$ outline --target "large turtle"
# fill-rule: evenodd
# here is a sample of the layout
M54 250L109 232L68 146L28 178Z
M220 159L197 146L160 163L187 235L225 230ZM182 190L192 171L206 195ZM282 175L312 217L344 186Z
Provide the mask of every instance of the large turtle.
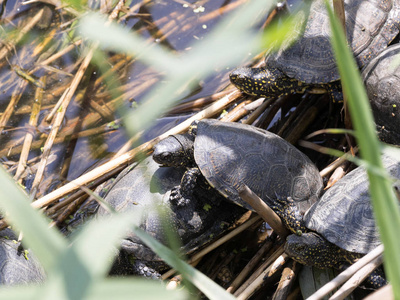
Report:
M193 187L206 181L228 199L248 209L252 208L239 197L238 190L244 183L266 202L277 195L282 195L293 198L300 211L304 213L318 198L323 186L318 170L309 158L292 145L273 133L248 125L229 122L224 122L212 119L199 120L187 134L169 136L154 147L153 159L162 165L173 166L184 166L189 169L182 178L180 186L174 191L172 198L180 203L189 203L192 196Z
M400 67L398 63L400 60L400 45L396 44L389 47L382 52L365 67L362 74L370 101L380 139L387 143L400 144Z
M242 208L224 201L223 196L210 192L202 187L195 188L192 200L187 206L177 206L169 201L170 190L178 184L185 170L184 168L162 168L149 157L139 164L135 164L125 169L117 178L105 197L105 201L118 211L134 210L138 207L145 208L145 214L142 219L141 228L161 242L166 243L167 241L165 230L167 224L162 222L169 222L169 227L176 231L181 242L183 253L189 253L213 239L217 238L237 221L246 211ZM122 240L120 253L112 270L112 274L134 274L149 277L158 277L160 272L167 266L161 259L136 236L131 232ZM166 218L161 218L155 207L161 208L167 214ZM105 209L100 208L98 212L99 217L108 213Z
M380 244L378 229L375 222L369 191L369 181L364 168L358 167L342 178L321 197L320 201L316 202L306 213L303 217L298 214L298 209L290 199L282 198L278 201L272 207L294 234L288 236L286 241L285 248L286 253L297 261L303 264L315 266L319 268L327 268L332 267L340 269L345 268ZM392 177L400 180L400 161L384 154L383 159L384 166ZM385 279L375 274L369 277L369 282L376 287L380 286L386 283Z
M306 89L313 87L326 89L334 101L343 100L339 88L339 75L330 43L330 26L327 11L323 0L312 1L309 17L303 34L290 48L282 50L275 54L268 55L266 59L266 66L261 68L239 68L230 73L230 80L235 86L247 94L271 98L294 92L302 92ZM345 7L347 39L359 67L361 68L373 58L377 56L394 38L399 33L400 11L400 0L394 0L345 0ZM301 30L301 25L297 30Z

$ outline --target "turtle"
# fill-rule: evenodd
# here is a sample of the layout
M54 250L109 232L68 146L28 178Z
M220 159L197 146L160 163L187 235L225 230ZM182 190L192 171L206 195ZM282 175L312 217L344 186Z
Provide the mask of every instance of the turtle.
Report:
M280 197L271 208L280 216L287 227L292 233L287 238L284 246L285 252L295 260L303 264L317 267L322 269L331 267L342 270L376 247L381 244L377 227L374 218L369 191L369 183L367 174L363 167L358 167L336 182L334 186L327 190L320 200L311 206L304 216L300 215L296 206L291 199ZM385 154L382 158L384 166L393 178L400 179L400 160ZM378 271L368 278L368 283L375 287L386 285L386 281ZM399 188L400 184L396 183L394 188Z
M396 44L389 47L383 51L375 58L363 69L362 74L373 113L379 137L383 142L399 145L400 141L400 68L397 63L400 59L400 45Z
M253 210L251 206L240 198L238 191L245 184L262 199L267 202L269 198L279 195L291 196L301 212L305 212L318 198L323 186L322 179L317 168L308 157L292 145L277 135L250 125L231 122L224 122L213 119L204 119L193 123L188 133L169 136L154 146L153 159L161 165L179 167L184 166L188 169L183 176L180 184L171 195L171 199L181 205L191 201L193 188L197 185L204 185L209 184L213 190L217 190L221 194L229 201L233 202L249 210Z
M149 157L139 163L133 164L120 173L106 193L104 200L117 211L135 210L139 207L144 208L145 212L140 227L162 243L167 243L165 229L167 221L169 227L176 231L182 245L182 253L188 254L220 236L227 230L247 211L233 204L225 202L223 196L213 193L209 193L207 189L202 191L202 187L195 189L191 203L186 206L179 206L170 202L169 197L171 190L178 184L185 170L184 168L161 167ZM167 265L131 231L121 242L121 250L111 270L111 275L138 275L155 279L160 278L160 272L166 269ZM97 211L97 217L105 216L109 213L101 207ZM168 217L161 218L155 207L162 208Z
M45 271L37 259L33 254L31 250L23 248L20 242L17 241L17 236L13 233L11 229L7 228L0 232L0 285L8 286L15 285L39 284L45 282Z
M301 34L302 26L295 28L293 36L301 36L296 42L290 43L293 37L285 44L293 44L280 50L277 53L266 55L265 67L255 68L237 68L230 73L230 79L233 84L244 93L261 97L272 98L296 92L302 92L313 88L326 90L334 102L340 102L343 98L340 87L339 79L340 79L330 41L330 27L328 14L323 0L314 0L311 4L309 16L303 34ZM387 47L390 42L399 34L400 12L400 0L344 0L348 44L360 69Z

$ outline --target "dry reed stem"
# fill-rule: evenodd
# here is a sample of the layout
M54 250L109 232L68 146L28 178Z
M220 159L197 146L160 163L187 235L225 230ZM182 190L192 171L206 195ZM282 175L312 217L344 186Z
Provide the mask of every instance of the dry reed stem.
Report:
M244 300L249 298L261 287L264 282L264 277L268 275L275 261L279 260L284 251L283 245L281 245L252 275L247 280L234 294L238 300Z
M261 100L263 101L261 105L250 115L248 119L243 122L243 123L252 125L264 111L273 103L275 99L272 98L267 100ZM260 101L260 99L255 101Z
M30 150L34 135L33 133L28 131L25 136L25 138L22 149L19 161L14 179L21 183L22 183L22 178L20 177L24 170L27 164L27 161ZM36 90L35 95L33 100L32 109L31 115L29 120L29 124L32 128L36 128L38 122L39 116L41 109L41 103L43 95L43 89L38 87ZM44 81L43 82L44 85Z
M274 118L276 114L285 102L287 101L288 97L284 96L286 97L281 97L274 100L268 110L265 111L260 117L253 125L257 127L264 128L268 128L268 127Z
M53 28L44 38L42 42L38 42L40 43L34 48L32 55L32 57L35 57L41 53L53 40L54 39L57 32L57 28Z
M328 189L334 185L337 181L344 177L346 173L345 171L350 164L350 162L348 161L344 161L343 164L342 164L336 168L329 178L324 190Z
M204 23L210 21L215 18L220 17L221 14L223 14L227 13L240 6L247 2L247 0L239 0L241 1L232 2L228 4L225 5L219 9L214 10L207 14L202 15L199 19L199 23Z
M63 103L65 98L68 93L70 89L71 88L67 88L64 92L63 94L57 102L51 111L47 116L45 119L46 122L50 122L53 118L56 113Z
M281 127L277 133L278 134L276 135L283 136L284 131L291 125L294 123L295 119L305 111L310 102L309 99L303 98L297 106L295 110L289 117L286 121Z
M65 209L61 211L61 210L57 212L56 219L54 222L54 226L55 224L56 226L61 224L74 212L89 198L89 195L85 194L70 203Z
M117 157L127 152L133 144L139 140L143 133L143 132L144 131L140 132L131 137L118 151L114 156L115 157Z
M220 119L220 121L227 122L235 122L250 113L250 112L247 108L246 110L247 105L251 103L251 101L249 100L247 100L240 103L235 107L228 113Z
M294 144L295 144L302 135L309 125L314 121L318 114L320 110L318 106L312 106L307 109L307 111L297 118L295 127L294 125L291 131L285 138L289 143Z
M55 204L50 208L46 210L46 214L52 218L52 219L57 217L66 209L65 206L69 205L74 202L79 201L78 197L79 198L84 195L87 194L83 189L78 190L69 196L64 200ZM87 185L87 187L93 189L110 178L111 177L117 174L122 171L125 167L126 166L120 166L119 168L115 168L112 172L108 173Z
M44 146L42 155L41 160L38 165L38 169L35 176L32 186L30 196L32 200L33 200L37 192L39 185L42 180L45 168L46 167L48 158L50 154L53 143L64 118L65 113L68 105L62 105L57 113L53 122L52 127ZM62 97L66 98L67 93L68 95L68 89Z
M37 70L42 66L50 64L52 62L61 57L72 50L77 46L79 46L82 42L82 40L77 40L79 41L74 42L60 51L41 62L38 62L38 66L31 72L33 72Z
M351 266L341 273L331 281L326 284L307 299L310 300L315 300L320 299L327 295L346 281L359 270L367 264L378 257L383 254L383 245L380 245L353 264Z
M234 91L236 91L233 89L228 89L230 90L225 90L214 94L210 96L199 98L195 100L177 105L172 108L168 113L171 114L177 114L186 112L189 110L193 110L197 108L202 107L211 103L220 98L225 96Z
M381 255L376 258L370 262L354 274L334 295L329 298L329 300L342 300L353 292L369 275L372 272L383 263L383 256Z
M230 232L224 236L194 255L187 261L190 264L197 262L204 256L210 252L231 239L242 232L261 220L260 216L255 216ZM162 275L161 278L163 281L173 275L176 271L177 270L172 269Z
M125 20L127 18L131 16L134 12L134 11L139 10L142 5L145 5L151 2L153 0L143 0L142 2L138 3L131 7L125 15L120 18L119 19L120 22Z
M271 266L271 268L267 275L264 278L265 281L268 277L271 277L282 268L285 263L290 260L290 257L285 253L282 254L282 255L277 258Z
M322 170L320 172L321 177L324 177L335 170L338 167L346 160L345 156L341 156L331 163L326 167ZM298 141L298 143L300 146L309 148L318 151L320 150L320 146L317 145L311 142L310 142L302 140ZM354 147L353 150L356 154L359 148L355 147ZM348 155L352 153L352 151L347 151L346 154ZM328 148L324 148L325 151ZM324 153L326 152L321 152Z
M58 144L62 143L66 141L66 139L73 140L84 137L88 137L94 135L102 133L114 131L115 129L109 127L109 123L99 126L96 128L90 129L76 133L67 132L63 132L54 140L53 144ZM8 145L2 150L0 150L0 156L11 156L19 154L22 150L22 146L13 147L12 149L8 149ZM40 140L37 140L33 142L31 146L31 150L35 150L40 148L44 145L45 141L44 139ZM116 123L118 126L119 122L117 119Z
M239 274L231 284L227 290L227 292L232 293L234 293L250 272L259 262L263 257L266 252L270 250L273 244L273 242L269 240L266 240L263 245L252 258L242 270Z
M286 300L296 279L296 275L298 267L298 263L294 262L296 261L291 261L291 263L286 267L284 269L282 273L280 281L276 290L272 298L272 300Z
M29 82L25 80L21 80L18 87L13 91L10 101L6 109L2 115L0 119L0 131L2 131L7 124L14 111L15 107L21 98L23 94L23 92L27 86Z
M239 187L238 192L240 198L251 206L271 227L280 237L283 240L285 240L286 236L290 234L289 230L286 227L283 223L281 219L268 205L245 184Z
M6 57L9 52L17 43L21 41L21 40L25 35L27 33L31 30L42 17L44 10L43 8L38 11L36 15L32 17L32 19L20 30L15 38L7 43L1 50L0 48L0 60L1 60L5 57Z

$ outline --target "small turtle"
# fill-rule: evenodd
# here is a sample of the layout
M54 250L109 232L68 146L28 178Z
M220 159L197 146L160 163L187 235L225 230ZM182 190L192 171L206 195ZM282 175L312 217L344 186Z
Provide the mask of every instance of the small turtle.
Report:
M363 167L358 167L342 178L321 197L320 201L316 202L306 213L303 217L298 213L298 209L291 199L280 198L272 207L276 213L280 216L286 225L294 234L288 236L286 241L285 252L295 260L303 264L315 266L322 269L331 267L342 269L347 267L359 258L381 244L377 227L375 223L369 192L369 184L367 175ZM389 156L383 155L383 164L393 178L400 179L400 161ZM376 273L368 278L368 282L376 287L386 284L386 280L380 275Z
M138 207L146 208L141 223L141 228L161 242L167 243L166 225L176 231L182 245L182 251L187 254L217 238L236 222L246 211L236 205L225 202L223 196L216 193L209 193L207 189L203 190L200 186L194 190L193 199L187 206L176 206L168 200L172 188L178 184L185 170L184 168L161 168L150 157L139 164L135 164L127 168L117 177L104 200L118 211L134 210ZM131 231L122 241L120 253L112 270L112 274L118 274L122 275L133 274L156 278L160 276L159 272L166 268L166 264ZM162 219L155 207L162 208L167 217ZM98 216L109 214L103 208L99 208ZM169 224L162 223L169 222Z
M188 203L192 197L192 192L195 186L207 182L229 200L248 209L252 208L239 197L238 190L244 183L254 192L265 201L278 195L283 195L292 197L301 212L305 212L318 198L323 186L318 170L308 157L286 141L273 133L248 125L230 122L223 122L211 119L206 119L193 124L191 130L186 134L171 136L163 140L154 147L153 159L164 166L184 166L188 169L182 178L180 186L175 189L171 199L181 204Z
M263 97L271 98L295 92L302 92L310 88L317 88L327 90L333 101L342 101L342 95L340 90L339 75L330 42L330 27L329 20L325 5L325 1L321 0L312 1L309 16L304 33L290 48L284 49L275 54L268 55L266 59L266 66L261 68L239 68L230 73L230 80L240 90L248 94ZM344 2L348 43L352 50L359 67L361 68L373 58L377 56L396 36L399 32L400 12L400 0L386 0L375 1L369 0L347 0ZM300 34L301 26L294 33L295 37Z
M362 74L374 116L377 129L380 139L387 143L400 144L400 68L398 64L400 60L400 45L396 44L391 46L386 49L368 64L364 69Z

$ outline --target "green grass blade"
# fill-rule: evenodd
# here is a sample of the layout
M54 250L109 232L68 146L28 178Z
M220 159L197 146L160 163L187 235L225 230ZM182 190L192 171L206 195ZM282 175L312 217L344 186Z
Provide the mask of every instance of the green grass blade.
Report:
M186 290L182 289L171 291L166 289L164 284L160 282L141 278L110 278L110 279L99 281L94 284L90 293L86 299L101 300L107 300L111 299L116 300L124 300L128 298L145 300L149 299L178 300L190 299Z
M184 278L188 280L196 286L200 290L210 299L220 299L218 300L227 299L231 300L236 298L227 292L221 287L212 280L185 262L180 259L175 253L165 246L153 238L148 234L139 228L135 228L134 231L137 236L144 242L155 252L167 263L172 267L182 274Z
M89 224L85 225L77 235L74 235L74 239L70 249L76 252L80 259L93 276L100 277L106 276L109 269L119 242L126 234L129 228L130 228L134 225L139 225L142 218L143 210L138 207L135 211L131 211L124 213L116 213L111 216L107 216L90 221Z
M2 187L0 190L0 207L7 212L7 220L18 230L24 232L24 242L28 245L45 268L52 267L57 260L60 253L67 247L67 243L58 231L53 228L48 227L50 222L39 212L33 209L27 196L1 166L0 168L0 182L2 182Z
M134 299L149 300L157 299L170 300L180 300L189 299L188 293L183 289L175 290L173 291L167 290L164 284L157 281L139 278L109 278L96 281L90 288L86 296L78 299L107 300L111 299L116 300ZM42 293L44 286L40 285L32 285L28 286L0 287L0 299L14 300L29 299L43 299L43 293ZM65 298L55 289L54 299L60 300ZM70 297L70 299L77 299L75 298Z
M142 210L139 208L134 212L115 214L102 218L92 220L80 230L81 231L74 235L71 247L66 247L59 257L58 264L48 272L48 277L47 286L44 288L42 297L50 299L56 296L52 291L64 291L60 294L71 299L80 299L89 293L90 287L98 281L106 276L117 252L117 247L119 242L123 237L131 226L140 222Z
M344 90L348 98L348 104L353 125L357 133L357 140L359 144L361 156L372 165L383 169L383 167L380 155L381 148L375 132L375 128L372 114L367 96L357 67L351 52L348 48L342 27L333 12L329 5L327 5L332 29L332 44L337 62ZM400 241L398 233L400 226L400 212L397 200L389 180L377 175L373 172L367 171L370 182L370 190L376 221L379 227L381 239L385 247L385 269L389 279L393 283L393 291L396 299L400 299L400 257L399 253L400 245Z

